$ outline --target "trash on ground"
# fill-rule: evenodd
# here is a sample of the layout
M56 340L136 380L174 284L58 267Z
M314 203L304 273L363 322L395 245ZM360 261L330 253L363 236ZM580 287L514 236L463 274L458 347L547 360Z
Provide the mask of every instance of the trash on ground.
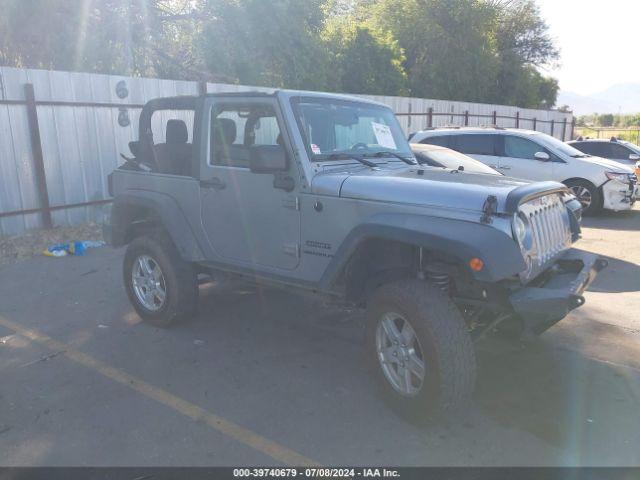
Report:
M76 241L73 242L57 244L49 247L43 251L44 255L52 257L61 257L69 255L73 255L80 256L85 254L87 249L101 247L105 245L105 241Z
M196 345L203 345L206 343L202 340L197 339L192 342Z
M107 325L102 324L98 324L98 328L105 329L109 328L109 326Z

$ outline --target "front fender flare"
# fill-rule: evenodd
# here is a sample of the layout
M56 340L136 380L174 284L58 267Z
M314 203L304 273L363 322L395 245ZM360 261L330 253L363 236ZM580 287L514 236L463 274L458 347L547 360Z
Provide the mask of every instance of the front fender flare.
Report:
M526 266L521 253L515 241L502 231L487 225L466 221L411 214L379 214L353 229L347 236L334 255L320 282L324 288L329 288L339 276L343 268L361 243L370 239L379 239L396 241L419 247L423 247L434 252L441 252L460 260L479 281L494 282L510 277L524 270ZM473 258L481 258L485 267L479 272L472 272L467 263Z

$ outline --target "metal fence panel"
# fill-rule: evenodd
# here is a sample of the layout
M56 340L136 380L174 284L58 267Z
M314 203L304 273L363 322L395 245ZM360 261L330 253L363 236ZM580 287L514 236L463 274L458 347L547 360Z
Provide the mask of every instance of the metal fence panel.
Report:
M129 154L128 142L136 138L140 106L155 97L198 94L198 82L179 81L94 74L0 67L0 213L40 208L38 190L26 106L15 102L25 102L24 84L30 83L34 86L40 129L40 135L50 203L52 207L107 199L107 175L121 163L120 153ZM559 137L564 118L570 126L573 116L555 111L520 109L516 107L402 97L361 95L390 106L396 112L403 129L407 133L426 128L429 108L433 109L432 126L463 125L465 111L469 113L468 121L471 126L491 124L494 110L498 114L497 125L515 127L513 118L519 112L522 128L532 128L532 118L538 119L537 130L550 133L550 124L541 122L552 120L556 122L554 134ZM0 217L0 235L20 234L26 230L43 227L39 212ZM101 206L93 205L52 211L54 225L70 225L98 219ZM207 92L274 91L270 88L208 83ZM170 116L166 113L151 120L155 140L162 143L165 133L162 127ZM116 93L116 85L124 80L129 94L122 100ZM193 123L193 116L188 112L175 112L170 118L183 118L188 125ZM130 122L128 126L120 126L118 119L121 108L125 108ZM70 102L64 105L48 105L41 102ZM479 119L473 115L487 115Z

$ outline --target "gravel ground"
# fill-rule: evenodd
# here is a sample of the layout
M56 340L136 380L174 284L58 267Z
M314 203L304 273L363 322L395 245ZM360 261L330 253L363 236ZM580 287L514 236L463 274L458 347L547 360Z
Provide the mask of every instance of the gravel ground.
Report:
M57 227L50 230L37 230L18 236L0 236L0 267L12 264L18 261L42 254L42 251L55 244L73 241L98 240L102 240L101 226L95 223L82 224L84 225L75 226Z

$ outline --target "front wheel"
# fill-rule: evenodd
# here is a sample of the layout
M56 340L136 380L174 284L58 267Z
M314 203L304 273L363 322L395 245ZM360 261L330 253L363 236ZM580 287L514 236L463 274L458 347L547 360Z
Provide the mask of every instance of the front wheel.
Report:
M123 278L128 296L137 313L146 321L157 326L167 327L183 319L187 319L196 313L198 294L197 275L192 265L184 261L169 238L161 232L155 235L146 235L137 238L130 243L125 254L123 266Z
M423 419L436 414L457 409L468 401L473 392L475 384L476 366L474 349L464 321L456 306L437 288L418 280L406 280L383 285L373 295L367 306L367 342L370 360L385 398L401 414L414 419Z
M580 202L582 206L584 215L591 215L596 213L602 208L602 197L598 188L589 181L577 179L578 180L572 180L565 182L565 183Z

